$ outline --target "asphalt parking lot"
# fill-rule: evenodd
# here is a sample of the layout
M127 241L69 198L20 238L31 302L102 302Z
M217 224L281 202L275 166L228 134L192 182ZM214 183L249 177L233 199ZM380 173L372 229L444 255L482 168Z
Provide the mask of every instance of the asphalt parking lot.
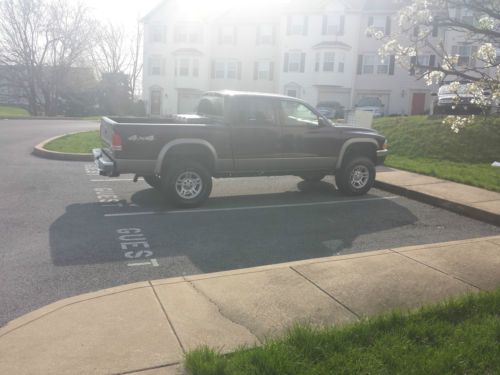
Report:
M450 212L375 189L362 198L343 197L335 189L332 177L318 183L306 183L295 177L236 178L216 180L211 198L205 206L192 210L180 210L170 206L161 194L141 180L134 184L130 175L112 179L98 176L93 163L55 161L37 158L30 154L31 146L50 136L76 130L97 128L96 123L21 121L5 121L1 126L5 137L0 138L0 156L8 161L0 187L2 193L0 236L0 325L18 316L59 299L95 290L138 281L211 272L364 251L485 236L498 234L498 228Z

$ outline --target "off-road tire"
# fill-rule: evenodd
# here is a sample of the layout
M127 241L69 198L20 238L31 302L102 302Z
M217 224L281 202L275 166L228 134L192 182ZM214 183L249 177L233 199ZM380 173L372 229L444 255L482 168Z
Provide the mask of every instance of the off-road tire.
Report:
M161 183L162 181L162 188L170 202L176 206L181 207L196 207L202 205L208 198L212 189L212 176L205 166L195 161L177 161L168 163L162 174Z
M342 167L336 174L335 178L338 189L344 194L354 196L366 194L373 186L375 180L376 172L374 163L369 159L365 157L353 157L345 163Z
M147 176L143 176L144 179L147 184L154 188L158 190L161 190L161 186L162 186L160 177L156 175L149 175Z

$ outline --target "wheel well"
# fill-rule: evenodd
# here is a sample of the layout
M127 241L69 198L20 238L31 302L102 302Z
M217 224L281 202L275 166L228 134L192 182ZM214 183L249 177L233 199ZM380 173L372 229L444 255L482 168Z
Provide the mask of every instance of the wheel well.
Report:
M355 143L349 146L345 152L342 161L342 166L355 157L363 156L369 158L375 165L377 160L377 152L376 154L377 147L371 143L364 142L362 143Z
M195 144L178 144L180 145L173 146L166 154L163 160L162 167L166 165L170 161L176 159L187 160L193 160L203 165L212 173L214 172L215 162L215 158L211 150L207 147L203 145Z

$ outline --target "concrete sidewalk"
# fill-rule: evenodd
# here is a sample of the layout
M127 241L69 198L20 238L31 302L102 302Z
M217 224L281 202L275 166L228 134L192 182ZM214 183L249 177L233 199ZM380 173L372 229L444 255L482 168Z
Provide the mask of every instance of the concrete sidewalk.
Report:
M466 216L500 226L500 193L490 191L462 184L414 173L386 167L380 167L377 172L377 179L375 187L440 207L453 211Z
M102 374L139 373L144 375L181 373L180 364L185 352L200 345L208 345L227 353L242 345L258 344L282 332L295 322L338 325L356 321L363 317L396 308L410 309L464 293L492 289L500 285L500 236L386 250L203 275L137 283L62 300L17 319L0 329L0 374Z

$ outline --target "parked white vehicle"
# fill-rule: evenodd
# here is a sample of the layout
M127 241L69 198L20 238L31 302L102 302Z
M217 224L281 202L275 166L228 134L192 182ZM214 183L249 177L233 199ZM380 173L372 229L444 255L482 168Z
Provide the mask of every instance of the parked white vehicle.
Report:
M362 97L358 102L355 107L356 110L366 111L368 112L372 112L374 118L375 117L379 117L384 116L384 105L378 97Z

